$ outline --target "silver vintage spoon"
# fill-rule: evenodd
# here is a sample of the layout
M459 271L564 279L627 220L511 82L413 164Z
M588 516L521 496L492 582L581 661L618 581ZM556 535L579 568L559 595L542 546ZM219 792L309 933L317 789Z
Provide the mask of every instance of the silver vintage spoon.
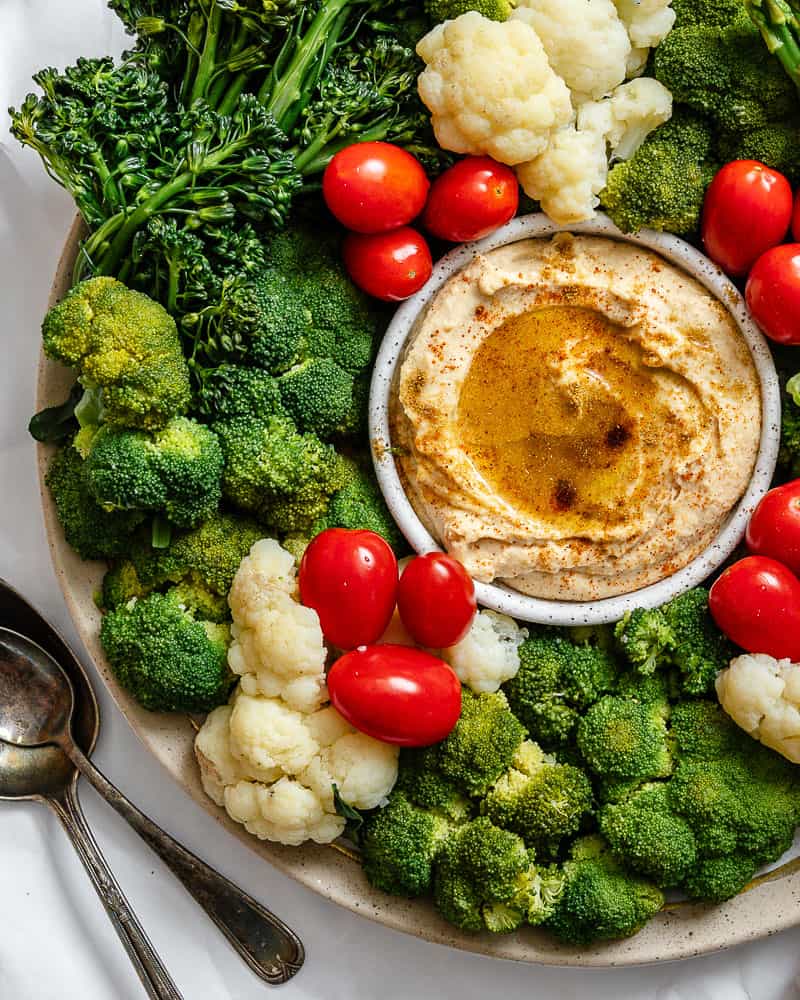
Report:
M73 737L72 718L83 705L76 698L76 690L83 692L51 655L33 641L9 628L0 626L0 739L18 747L41 747L27 752L44 753L59 752L44 744L55 744L108 802L163 860L222 931L255 973L273 985L285 982L299 970L304 960L304 949L298 937L277 917L178 843L134 806L91 763ZM74 678L77 661L70 657L68 663Z

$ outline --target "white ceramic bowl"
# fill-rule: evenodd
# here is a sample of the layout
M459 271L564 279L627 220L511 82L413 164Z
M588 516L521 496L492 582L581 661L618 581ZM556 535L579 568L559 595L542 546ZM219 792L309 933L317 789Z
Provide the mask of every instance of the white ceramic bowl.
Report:
M777 460L780 430L780 399L778 382L770 350L748 312L742 296L720 269L697 250L676 236L644 229L636 235L623 234L606 216L568 227L557 226L542 213L516 218L485 239L456 247L437 263L426 286L400 306L388 328L377 357L371 387L369 405L370 438L376 474L388 506L408 542L418 553L441 549L419 519L403 489L391 448L389 405L393 383L412 326L442 285L455 273L464 268L476 255L530 237L547 237L559 231L606 236L649 248L693 276L723 303L735 319L751 351L761 386L762 408L762 429L758 456L750 484L711 545L684 568L654 584L623 595L585 603L533 598L501 584L474 583L479 604L524 621L562 625L599 624L618 620L626 611L638 607L655 607L703 581L729 557L742 538L751 512L769 487Z

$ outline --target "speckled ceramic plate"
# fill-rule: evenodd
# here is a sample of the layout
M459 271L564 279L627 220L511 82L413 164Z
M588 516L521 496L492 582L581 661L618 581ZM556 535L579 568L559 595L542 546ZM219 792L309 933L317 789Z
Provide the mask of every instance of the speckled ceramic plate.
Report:
M684 958L717 950L773 933L800 923L800 862L791 862L756 881L748 891L722 906L710 907L680 903L668 905L639 935L627 940L579 950L560 945L543 932L531 928L506 936L463 935L442 920L427 901L407 901L386 896L369 887L354 857L336 845L289 848L258 841L231 820L203 794L192 751L193 729L187 717L145 712L118 686L107 665L98 638L100 615L92 599L104 573L102 563L83 563L64 541L54 508L43 482L51 448L39 445L38 459L44 519L54 566L73 621L101 679L138 736L176 782L235 836L259 853L264 860L330 900L393 929L447 945L500 958L553 965L588 966L620 966ZM38 376L38 408L62 402L73 380L70 371L41 358ZM81 230L77 221L68 235L52 290L52 303L68 290Z

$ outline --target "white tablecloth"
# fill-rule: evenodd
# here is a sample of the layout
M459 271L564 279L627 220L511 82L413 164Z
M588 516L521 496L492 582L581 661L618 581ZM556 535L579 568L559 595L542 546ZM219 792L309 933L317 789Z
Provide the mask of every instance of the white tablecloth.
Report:
M305 968L280 994L288 1000L371 1000L521 998L592 998L596 1000L787 1000L798 995L800 929L712 957L639 969L600 971L562 970L498 962L442 948L388 930L338 908L275 871L229 836L181 792L144 750L99 685L103 725L96 761L131 798L187 845L282 915L301 935L309 952ZM16 585L79 648L52 572L39 509L33 445L24 428L33 409L35 365L39 347L39 325L61 243L74 210L68 197L46 178L35 155L8 137L7 123L0 126L0 301L2 305L2 348L0 376L0 574ZM142 990L80 865L54 817L38 804L0 804L0 999L11 1000L140 1000ZM122 885L187 1000L244 1000L264 996L269 990L249 972L185 892L126 826L87 787L82 795L88 817ZM119 51L124 38L101 0L0 0L0 108L19 103L30 88L31 72L49 64L61 67L78 56Z

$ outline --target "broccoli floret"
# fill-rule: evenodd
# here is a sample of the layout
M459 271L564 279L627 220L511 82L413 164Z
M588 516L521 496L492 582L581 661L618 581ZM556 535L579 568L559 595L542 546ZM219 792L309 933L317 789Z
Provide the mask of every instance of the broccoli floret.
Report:
M190 399L189 369L183 355L175 322L159 303L109 277L96 277L78 284L46 316L42 326L44 349L48 357L78 369L80 381L87 389L100 388L103 418L106 423L151 430L164 426L172 417L186 413Z
M776 122L743 132L735 131L722 135L718 145L719 158L725 162L742 159L759 161L784 174L795 185L800 179L800 124L796 120L789 122Z
M84 461L70 444L55 453L49 465L45 480L53 498L60 523L67 541L84 560L123 556L130 547L132 535L145 519L144 512L137 510L124 510L106 511L96 502L89 489Z
M673 0L672 7L676 15L675 28L691 25L705 25L723 27L743 16L744 10L742 0Z
M330 358L310 358L277 379L283 406L295 422L299 430L313 432L323 439L346 433L354 406L354 378Z
M618 803L606 804L599 814L599 826L618 859L626 866L650 878L660 887L678 886L695 864L697 851L695 837L689 825L670 808L667 783L647 783Z
M169 592L165 594L153 593L140 600L134 600L106 614L103 618L100 633L101 642L111 666L121 685L145 708L156 711L206 712L225 702L234 677L227 666L228 626L195 619L181 604L179 593Z
M714 903L720 903L737 895L753 877L758 867L749 857L740 855L727 856L701 860L691 871L683 882L682 888L690 898L700 899Z
M710 760L730 755L746 753L751 747L755 750L755 743L748 737L743 737L742 731L723 710L718 703L704 700L681 701L673 707L670 718L670 731L679 757L690 756Z
M133 598L142 598L148 593L150 588L145 587L140 580L134 564L128 560L119 561L107 571L103 580L101 593L97 603L102 609L111 610L125 604Z
M334 449L312 434L300 434L291 420L274 414L266 419L240 417L214 424L224 454L223 493L236 507L253 513L266 524L283 533L309 531L312 524L325 513L330 497L343 485L343 466Z
M436 748L434 757L437 768L471 796L482 796L510 765L526 734L524 727L509 709L507 700L502 693L476 694L462 687L462 709L460 718L453 730Z
M572 846L570 858L563 866L564 888L552 915L545 924L556 936L572 944L585 945L594 941L627 937L637 932L664 904L664 896L658 888L641 877L626 872L617 862L605 841L599 835L579 839Z
M404 539L388 509L372 472L351 461L343 461L342 466L343 485L331 498L324 515L313 524L311 532L312 537L328 527L368 529L379 534L401 555L406 549Z
M132 430L103 425L94 437L86 462L86 474L91 493L100 505L109 510L139 510L161 512L174 524L190 528L217 509L221 495L222 453L217 437L209 428L185 417L175 417L162 429L151 432Z
M800 476L800 375L795 375L787 384L787 393L783 401L783 406L779 462L793 476Z
M742 14L725 26L689 25L673 29L657 48L654 55L654 73L656 78L672 92L674 100L710 117L722 130L737 132L796 117L797 91L778 61L771 57L763 43L759 32L742 7Z
M681 688L689 695L701 695L710 691L718 672L726 667L734 653L734 648L714 623L708 608L708 591L698 587L685 592L661 607L651 610L637 609L629 613L617 624L615 633L621 649L631 665L639 672L645 675L652 674L657 668L674 666L679 672Z
M274 234L266 248L267 265L231 290L222 319L222 333L229 343L237 345L239 358L279 375L312 358L328 358L353 377L368 368L372 359L379 325L377 316L367 298L350 281L341 263L336 241L320 235L319 230L295 225Z
M200 583L192 581L184 581L171 588L169 592L182 608L191 614L195 619L215 623L222 623L230 620L230 613L226 597L216 594Z
M438 750L436 746L423 748L405 748L401 749L396 789L403 792L413 804L429 811L440 814L454 822L462 822L470 817L471 805L457 786L437 769L437 758Z
M276 379L263 369L226 364L203 373L202 384L197 401L198 413L210 420L227 420L238 417L257 417L262 419L270 415L284 413L280 390Z
M396 895L411 897L421 895L431 887L433 862L452 828L451 823L441 815L425 810L411 803L402 791L394 790L387 804L367 818L362 841L362 864L367 878L371 884L382 891Z
M424 7L426 13L432 22L436 24L456 18L462 14L473 10L492 20L501 22L507 20L516 4L510 0L426 0Z
M579 719L579 713L605 693L615 688L618 670L614 657L601 646L586 644L575 645L556 632L547 630L537 633L523 642L519 648L520 668L516 675L503 686L512 710L524 724L532 737L547 748L562 746L569 740Z
M500 933L515 930L524 921L528 907L528 889L537 875L532 853L527 850L522 839L517 835L493 825L487 817L480 817L454 830L445 841L435 862L433 885L435 903L446 919L458 927L471 931L489 930Z
M710 161L713 137L711 128L701 117L681 108L676 108L672 119L651 133L631 159L615 165L609 173L606 186L600 195L601 204L618 227L626 232L635 232L645 227L688 235L698 229L705 192L715 173L715 164Z
M137 536L127 552L127 559L116 564L108 573L104 582L104 607L112 608L134 596L140 596L171 583L192 582L201 585L220 597L226 597L240 563L255 542L264 536L263 529L248 517L216 512L190 532L174 533L168 548L154 549L149 541ZM126 588L130 588L126 599Z
M483 810L495 824L518 833L528 845L550 854L555 853L561 840L577 831L584 817L592 809L592 788L584 773L574 766L558 763L545 755L535 743L526 740L521 746L514 758L511 768L501 776L484 800Z
M590 769L601 778L628 779L665 777L672 772L672 760L665 721L668 705L608 695L589 708L578 725L576 736L578 748Z

